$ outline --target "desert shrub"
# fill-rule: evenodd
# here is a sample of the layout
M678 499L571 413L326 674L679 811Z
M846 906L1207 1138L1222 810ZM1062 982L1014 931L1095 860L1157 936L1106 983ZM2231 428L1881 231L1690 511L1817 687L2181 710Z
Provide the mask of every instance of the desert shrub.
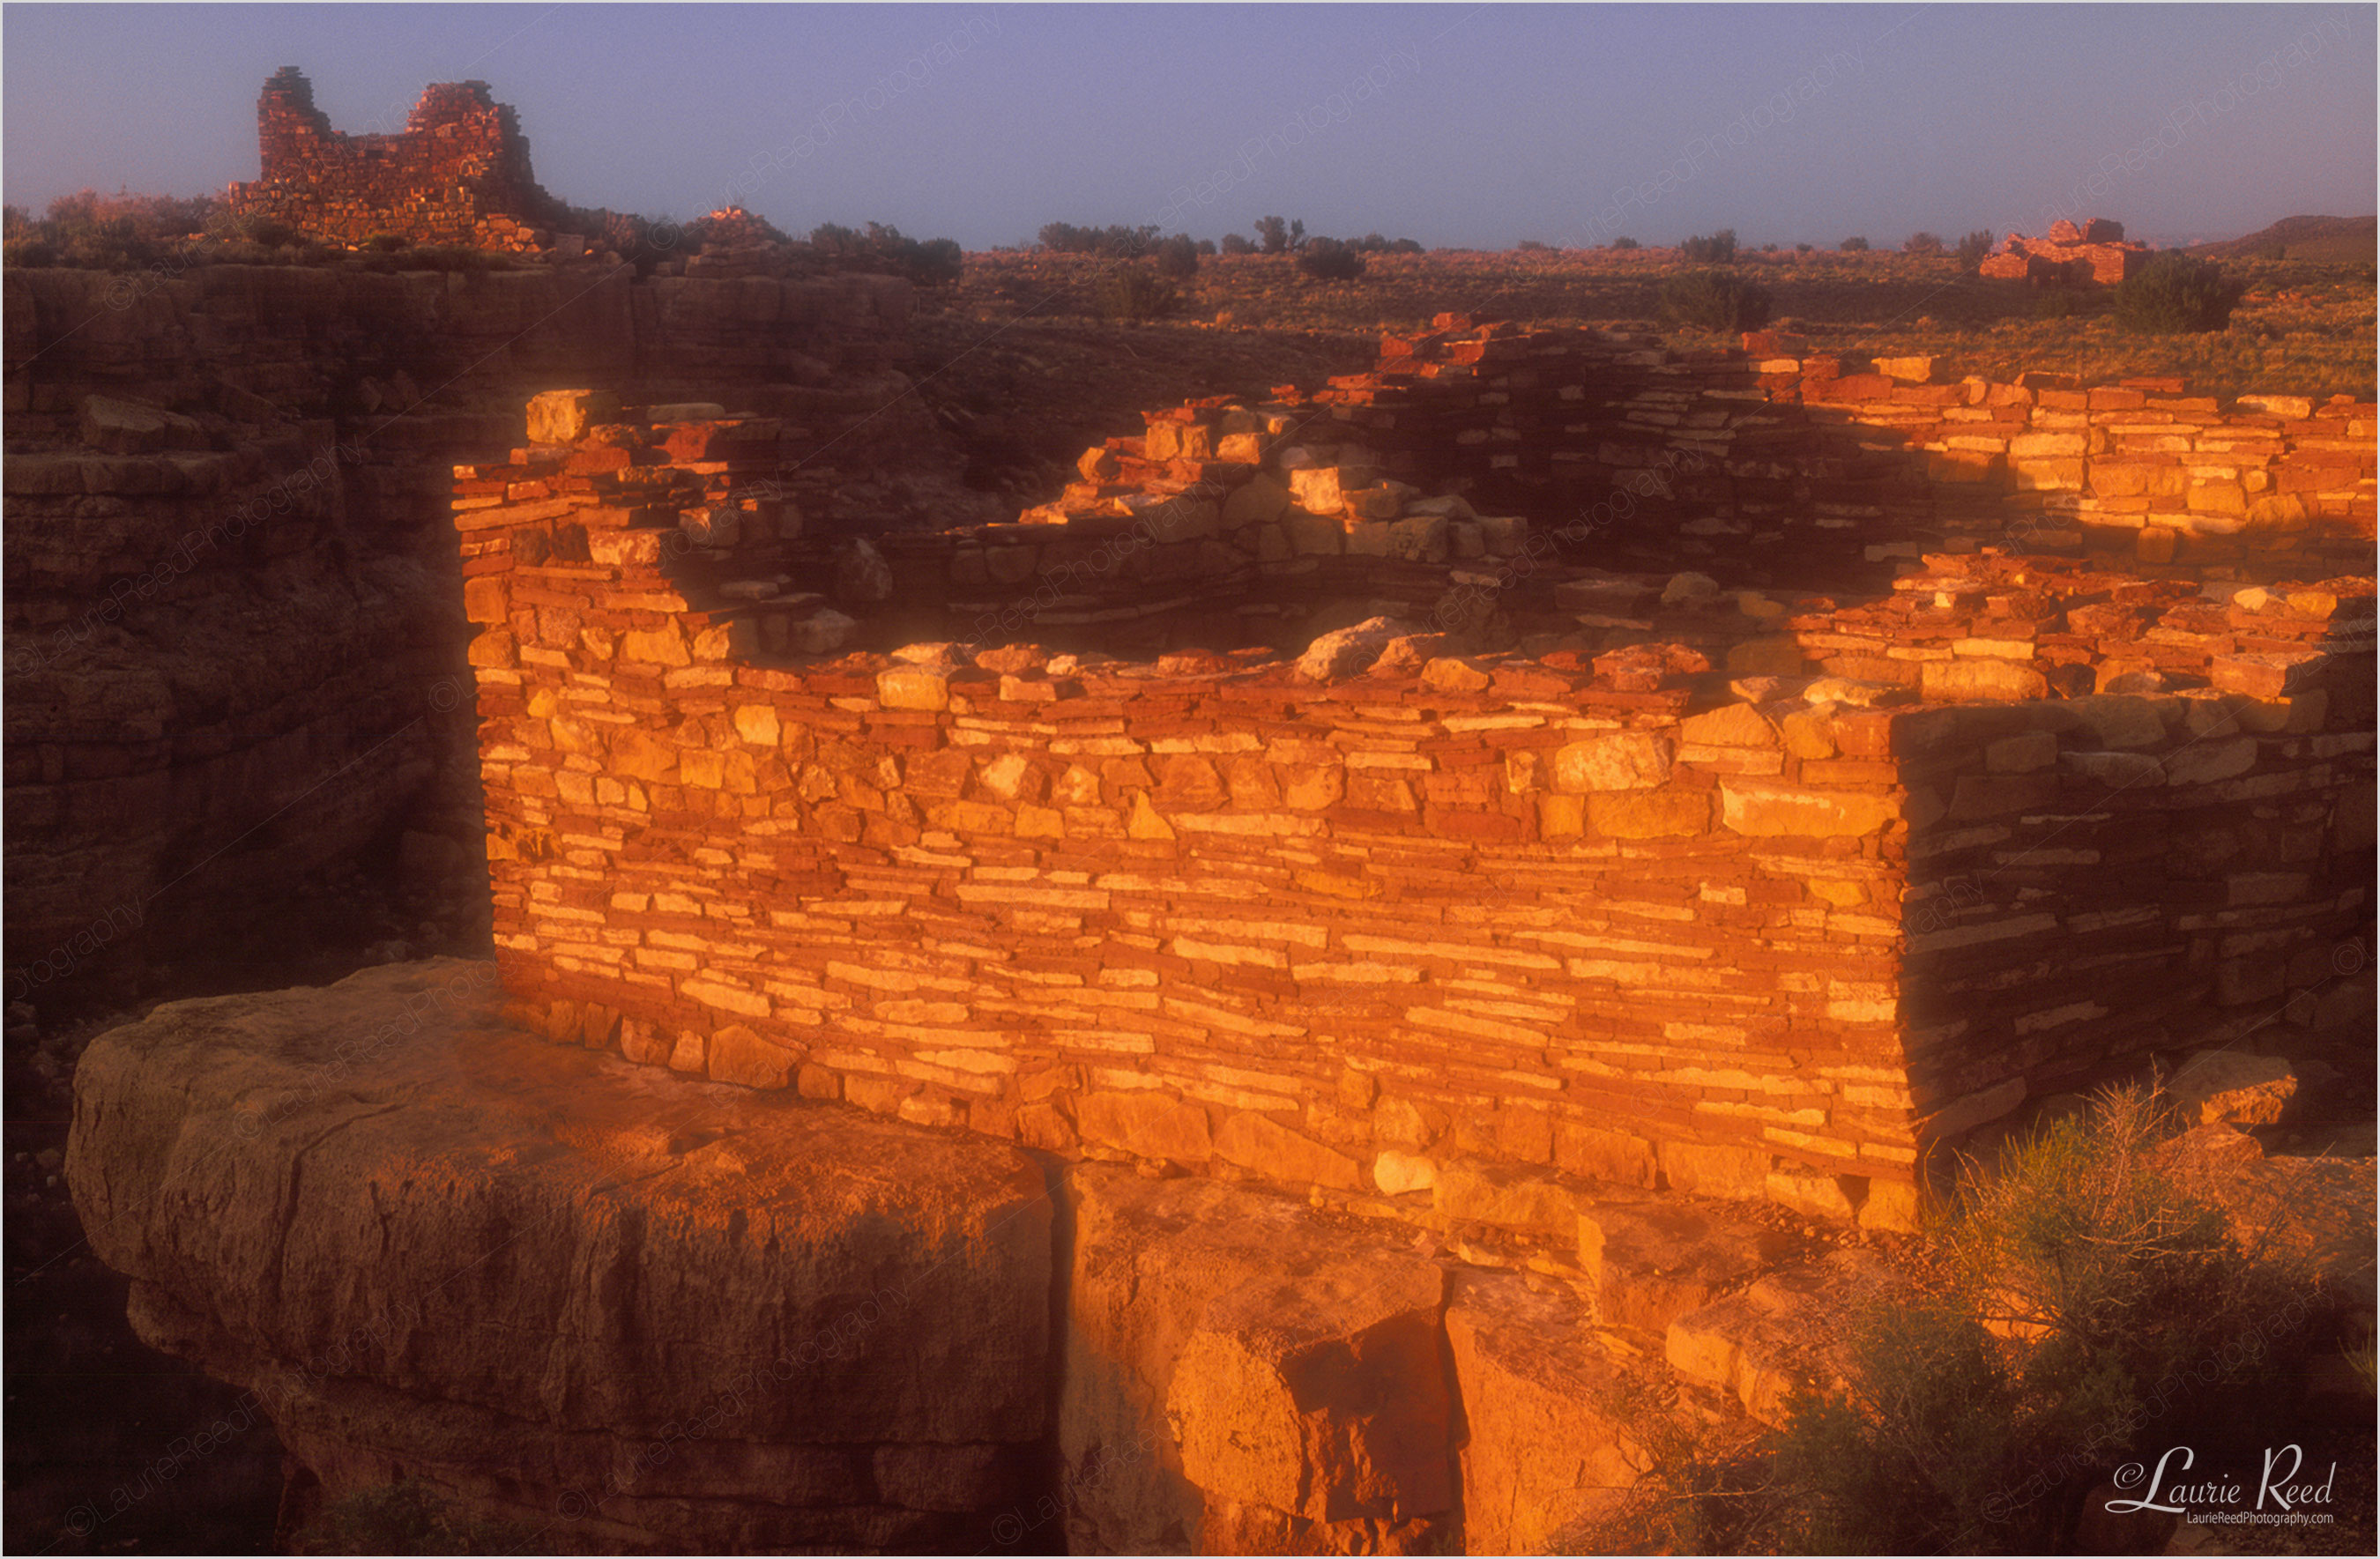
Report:
M1160 241L1151 250L1160 274L1175 279L1187 279L1195 276L1198 268L1198 252L1196 245L1187 236L1179 235Z
M295 242L298 236L296 230L279 220L261 213L249 213L239 219L236 225L238 236L249 242L268 248L278 248Z
M1203 238L1196 241L1195 253L1201 257L1212 257L1218 254L1218 246L1215 240Z
M1955 254L1961 266L1970 269L1976 268L1990 253L1996 242L1996 235L1989 230L1975 230L1963 236L1955 247Z
M1516 250L1520 252L1549 252L1549 246L1542 241L1534 239L1522 239L1515 245Z
M1939 236L1929 232L1921 231L1912 235L1903 242L1902 252L1907 255L1925 257L1937 257L1946 253L1946 246Z
M1691 264L1724 264L1735 260L1738 247L1736 234L1730 227L1707 236L1690 236L1680 246L1682 258Z
M1167 317L1177 311L1181 305L1180 294L1172 282L1149 268L1130 262L1117 265L1103 277L1097 291L1100 310L1107 319L1122 321L1146 320Z
M1869 240L1864 236L1852 236L1842 240L1838 247L1839 252L1853 253L1869 251L1871 248Z
M2095 317L2106 312L2103 300L2088 292L2066 286L2044 287L2034 300L2032 311L2034 319L2052 320Z
M1354 281L1365 273L1367 262L1363 255L1352 248L1332 238L1318 236L1305 241L1298 254L1298 269L1309 278L1318 281Z
M1623 236L1614 237L1609 248L1616 251L1627 251L1641 248L1641 243L1633 237Z
M1658 295L1659 315L1664 325L1694 327L1721 332L1756 330L1767 324L1773 308L1773 297L1766 288L1725 270L1699 270L1677 273L1664 282Z
M2073 1494L2155 1444L2188 1443L2194 1433L2254 1436L2260 1413L2287 1409L2279 1391L2315 1330L2303 1324L2301 1275L2242 1245L2219 1210L2175 1175L2159 1151L2176 1130L2156 1094L2140 1088L2108 1092L2010 1146L1995 1166L1968 1166L1957 1210L1932 1239L1937 1283L1878 1299L1852 1326L1847 1392L1799 1400L1775 1445L1777 1480L1805 1523L1793 1546L1878 1552L1973 1551L1981 1542L2019 1552L2064 1552Z
M1903 1263L1904 1276L1873 1294L1845 1323L1838 1388L1796 1396L1784 1429L1756 1439L1691 1420L1656 1402L1597 1404L1629 1425L1651 1466L1640 1483L1594 1521L1561 1534L1560 1553L2072 1553L2078 1498L2116 1468L2173 1444L2212 1445L2261 1446L2287 1430L2288 1384L2316 1339L2304 1275L2249 1246L2161 1151L2176 1129L2153 1092L2115 1090L2011 1144L1995 1166L1966 1165L1958 1202ZM2362 1309L2340 1298L2346 1346L2370 1350Z
M1799 254L1806 254L1814 252L1815 246L1808 242L1798 242L1795 246L1795 252Z
M1406 238L1390 239L1376 231L1349 241L1347 247L1363 253L1424 253L1422 245L1416 240ZM1521 247L1524 248L1530 246L1524 242ZM1546 247L1540 244L1537 248L1542 248Z
M2144 267L2115 287L2115 315L2127 329L2146 333L2184 333L2219 331L2228 327L2231 313L2247 290L2244 283L2227 277L2218 264L2172 250L2155 255Z
M1233 233L1225 235L1220 245L1220 254L1227 256L1237 256L1257 253L1257 245L1244 235Z
M864 232L828 223L814 229L808 239L815 257L837 269L902 275L921 285L940 285L957 282L963 272L964 256L955 241L947 238L921 241L904 236L897 227L870 222Z
M298 1551L327 1554L492 1554L522 1552L537 1535L514 1524L469 1519L417 1484L399 1483L350 1495L327 1506Z
M1039 229L1038 238L1042 247L1051 252L1083 254L1115 259L1135 258L1150 251L1160 240L1162 229L1152 224L1135 227L1114 224L1101 228L1081 227L1063 223L1051 223Z
M410 246L411 239L405 235L388 232L372 234L365 241L362 247L369 251L380 253L395 253Z

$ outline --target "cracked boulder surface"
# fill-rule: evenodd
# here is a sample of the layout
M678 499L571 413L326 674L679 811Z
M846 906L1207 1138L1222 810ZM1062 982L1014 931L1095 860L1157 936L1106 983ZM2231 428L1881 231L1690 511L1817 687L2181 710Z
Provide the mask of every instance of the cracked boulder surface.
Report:
M438 960L368 971L331 986L172 1003L93 1042L81 1062L66 1173L96 1255L133 1279L131 1312L141 1337L254 1393L327 1498L404 1475L536 1534L535 1547L561 1550L913 1550L964 1545L988 1517L1029 1500L1048 1408L1051 1206L1039 1168L1005 1145L918 1131L780 1095L680 1080L506 1030L492 964Z

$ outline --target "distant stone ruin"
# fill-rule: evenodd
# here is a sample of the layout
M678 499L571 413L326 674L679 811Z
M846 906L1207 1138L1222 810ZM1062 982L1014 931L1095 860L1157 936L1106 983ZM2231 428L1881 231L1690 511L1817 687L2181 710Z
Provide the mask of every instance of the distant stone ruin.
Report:
M565 209L537 184L514 108L495 103L483 80L428 86L402 133L351 135L336 132L314 103L311 84L298 67L289 65L269 79L259 100L260 179L232 185L225 202L237 215L268 217L321 241L356 248L384 233L415 241L515 250L549 248Z
M1984 277L2028 281L2042 284L2085 282L2115 285L2138 272L2152 252L2146 245L2126 241L2121 223L2094 216L2080 226L2064 218L2053 224L2046 238L2033 238L2014 232L2008 235L2001 251L1985 259L1978 269Z

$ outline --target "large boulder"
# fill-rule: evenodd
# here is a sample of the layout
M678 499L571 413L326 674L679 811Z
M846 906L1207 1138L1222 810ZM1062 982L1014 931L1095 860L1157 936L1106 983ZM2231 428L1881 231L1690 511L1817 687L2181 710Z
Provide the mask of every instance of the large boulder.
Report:
M995 1516L1030 1503L1048 1405L1051 1207L1039 1169L1006 1145L871 1119L845 1108L676 1077L508 1031L492 964L443 960L370 971L327 987L174 1003L92 1042L79 1071L67 1173L95 1253L133 1280L133 1321L145 1338L258 1394L290 1447L331 1495L399 1477L423 1480L488 1515L536 1526L535 1547L738 1551L977 1546Z
M1463 1456L1465 1552L1475 1554L1558 1553L1573 1529L1616 1510L1651 1462L1645 1433L1646 1417L1658 1410L1658 1385L1646 1386L1648 1367L1607 1344L1574 1299L1532 1289L1517 1275L1464 1273L1446 1312L1446 1332L1464 1411L1466 1434Z
M1441 1353L1445 1275L1438 1264L1370 1235L1324 1223L1302 1204L1200 1179L1157 1180L1088 1165L1068 1176L1075 1239L1059 1428L1062 1491L1075 1552L1386 1553L1430 1551L1451 1540L1457 1502L1452 1392Z

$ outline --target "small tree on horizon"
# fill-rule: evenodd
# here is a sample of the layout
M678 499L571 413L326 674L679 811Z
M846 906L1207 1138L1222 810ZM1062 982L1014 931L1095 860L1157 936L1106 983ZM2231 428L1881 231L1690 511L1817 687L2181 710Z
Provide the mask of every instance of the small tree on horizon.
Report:
M1902 245L1902 253L1921 257L1938 257L1946 252L1946 246L1939 236L1929 232L1922 231L1911 235Z

